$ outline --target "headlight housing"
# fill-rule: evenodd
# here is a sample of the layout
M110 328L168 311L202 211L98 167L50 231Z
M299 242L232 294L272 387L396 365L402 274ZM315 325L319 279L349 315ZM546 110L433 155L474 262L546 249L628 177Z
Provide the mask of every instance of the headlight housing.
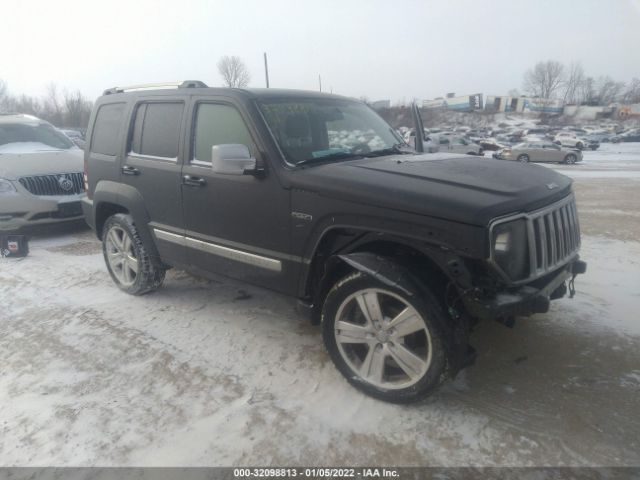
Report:
M529 273L529 251L527 233L527 223L526 219L522 218L494 225L491 229L491 254L490 259L497 268L507 277L513 281L521 280L527 277Z
M0 178L0 195L13 193L17 191L14 185L8 180Z

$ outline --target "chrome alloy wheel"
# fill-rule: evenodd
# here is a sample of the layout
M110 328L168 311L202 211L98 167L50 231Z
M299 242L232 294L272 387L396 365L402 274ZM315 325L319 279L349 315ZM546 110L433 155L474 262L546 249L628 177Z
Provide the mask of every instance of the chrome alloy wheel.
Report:
M132 240L128 233L122 228L116 225L112 225L107 234L105 243L107 260L114 275L121 284L126 287L133 285L137 277L138 271L138 263L133 246Z
M400 296L386 290L374 288L357 291L345 299L338 309L334 329L335 338L339 352L352 371L363 380L375 386L387 389L400 389L410 387L419 381L429 369L432 359L432 342L430 333L423 318L416 309Z

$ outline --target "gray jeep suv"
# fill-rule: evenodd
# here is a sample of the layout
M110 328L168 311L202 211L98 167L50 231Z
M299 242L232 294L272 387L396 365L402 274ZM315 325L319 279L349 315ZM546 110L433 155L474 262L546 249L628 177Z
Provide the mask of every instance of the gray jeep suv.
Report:
M385 401L407 402L422 398L474 359L468 343L469 328L480 319L496 319L509 325L515 317L548 311L550 300L563 297L587 264L579 260L580 235L571 179L544 167L444 153L420 154L407 146L394 130L364 103L336 95L289 90L208 88L200 81L187 81L172 89L110 88L97 100L90 121L85 154L88 197L82 202L87 221L102 241L106 266L117 287L136 296L159 288L169 267L179 267L203 276L222 274L296 297L315 323L321 324L324 342L335 365L354 387Z

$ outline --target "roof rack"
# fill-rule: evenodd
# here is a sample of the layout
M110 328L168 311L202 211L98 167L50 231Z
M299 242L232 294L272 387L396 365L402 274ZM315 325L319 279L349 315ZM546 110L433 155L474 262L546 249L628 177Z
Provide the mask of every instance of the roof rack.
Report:
M107 95L131 91L149 89L183 88L206 88L208 87L204 82L196 80L184 80L186 81L171 82L167 82L144 84L134 85L123 87L115 87L107 89L103 92L103 95Z

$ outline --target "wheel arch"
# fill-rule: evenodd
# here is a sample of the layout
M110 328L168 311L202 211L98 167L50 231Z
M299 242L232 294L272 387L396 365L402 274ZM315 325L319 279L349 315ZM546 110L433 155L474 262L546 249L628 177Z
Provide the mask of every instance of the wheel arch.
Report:
M152 256L159 257L155 242L149 230L148 225L150 218L144 203L144 199L138 190L128 185L116 182L106 181L98 183L94 192L93 199L95 219L95 231L97 236L101 239L105 222L111 216L118 213L130 214L142 240Z
M320 319L320 312L324 299L335 282L351 272L359 270L377 277L384 283L395 282L397 286L402 287L402 281L393 265L401 267L407 270L418 280L432 289L435 295L444 300L447 285L465 268L457 256L444 253L440 248L428 245L409 238L350 228L341 227L327 231L317 245L302 286L301 297L309 300L312 305L312 321L317 324Z

